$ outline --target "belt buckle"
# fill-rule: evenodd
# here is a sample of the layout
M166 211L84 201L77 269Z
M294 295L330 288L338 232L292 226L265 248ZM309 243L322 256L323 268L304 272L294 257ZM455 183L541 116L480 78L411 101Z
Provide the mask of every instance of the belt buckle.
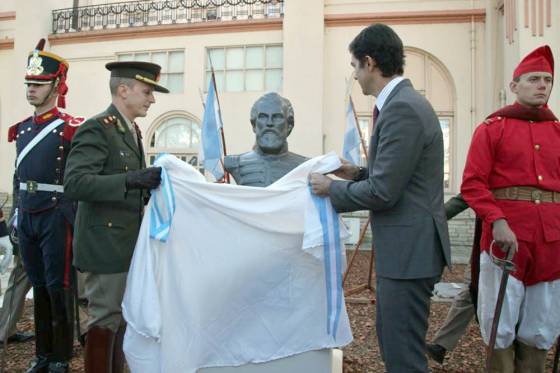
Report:
M510 187L505 189L505 197L506 199L515 200L518 198L518 193L519 191L517 187Z
M539 203L542 201L543 193L542 191L538 190L533 190L531 193L531 200L534 202Z
M36 193L38 187L38 183L35 181L26 181L26 191L29 193Z

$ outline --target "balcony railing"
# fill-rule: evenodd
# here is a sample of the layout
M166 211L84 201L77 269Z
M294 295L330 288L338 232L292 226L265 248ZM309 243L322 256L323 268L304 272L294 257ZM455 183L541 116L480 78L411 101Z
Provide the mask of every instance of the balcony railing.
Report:
M58 9L52 11L53 17L52 29L55 34L108 29L177 24L184 24L206 22L280 18L284 15L284 0L170 0L168 1L138 1L122 2L72 8Z

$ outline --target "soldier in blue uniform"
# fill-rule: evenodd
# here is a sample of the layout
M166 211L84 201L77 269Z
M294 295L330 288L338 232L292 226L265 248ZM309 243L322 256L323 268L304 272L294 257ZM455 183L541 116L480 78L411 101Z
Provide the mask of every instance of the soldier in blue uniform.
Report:
M63 58L43 50L45 42L43 38L29 55L25 79L27 100L35 109L34 115L27 118L11 127L9 131L9 141L16 141L17 157L15 166L14 189L18 196L18 211L17 226L19 243L25 269L33 285L36 344L36 356L27 373L44 373L67 372L73 344L73 295L72 288L74 280L71 269L72 238L75 204L64 195L63 184L64 170L72 136L83 120L60 112L56 106L65 108L66 80L68 64Z

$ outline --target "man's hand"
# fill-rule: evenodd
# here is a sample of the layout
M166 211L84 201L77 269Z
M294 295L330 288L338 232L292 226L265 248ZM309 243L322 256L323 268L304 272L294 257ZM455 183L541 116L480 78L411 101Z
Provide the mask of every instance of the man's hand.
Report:
M340 160L342 164L340 168L333 172L334 175L340 178L348 180L352 180L356 178L358 176L359 172L359 167L358 167L346 160L342 158L340 158Z
M309 177L309 184L311 185L311 189L313 193L319 196L329 196L329 187L333 180L328 177L318 173L312 173Z
M510 228L506 220L504 219L499 219L494 221L492 234L495 242L500 249L505 253L511 248L510 254L513 258L513 254L517 252L518 246L518 242L514 233Z
M127 190L134 189L155 189L160 185L161 181L161 167L150 167L144 169L133 171L127 172L126 177L126 186Z
M0 273L3 274L7 271L10 264L12 260L13 254L13 248L9 238L9 236L0 237L0 255L3 255L3 257L0 261Z

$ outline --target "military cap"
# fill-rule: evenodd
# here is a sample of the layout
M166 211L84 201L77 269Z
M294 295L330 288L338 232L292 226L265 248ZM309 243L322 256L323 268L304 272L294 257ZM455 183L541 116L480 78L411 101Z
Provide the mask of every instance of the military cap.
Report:
M129 78L137 80L149 85L153 86L155 91L165 93L169 93L169 90L158 83L159 82L161 67L154 63L138 61L120 61L118 62L110 62L105 65L106 68L111 71L111 77Z
M34 50L30 52L27 61L27 66L25 78L25 84L49 84L55 80L58 82L57 91L59 96L57 105L63 108L65 107L65 95L67 92L68 88L66 84L66 78L69 66L68 62L61 57L53 53L49 52L43 50L45 45L45 39L41 39L36 46Z

